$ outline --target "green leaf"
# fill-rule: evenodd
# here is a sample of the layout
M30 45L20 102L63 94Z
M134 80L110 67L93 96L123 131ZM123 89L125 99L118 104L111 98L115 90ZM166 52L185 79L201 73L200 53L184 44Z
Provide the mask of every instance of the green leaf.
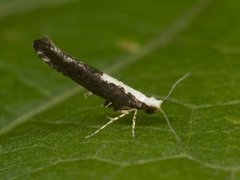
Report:
M133 0L111 1L79 1L51 0L38 2L27 0L20 1L14 0L0 0L0 38L1 42L0 55L0 80L1 84L0 97L0 179L193 179L240 179L240 90L240 60L239 33L240 3L235 0L223 1L198 0L142 1ZM191 71L191 76L180 84L169 99L163 104L162 109L166 112L174 130L169 129L168 124L160 112L153 115L149 115L139 111L137 117L136 138L131 137L131 114L106 128L90 139L84 138L107 122L106 116L118 116L117 112L101 107L104 100L95 96L84 98L84 90L67 78L49 68L38 58L32 48L32 41L45 35L50 35L57 45L70 54L99 69L110 74L149 96L164 97L168 92L175 81L187 72ZM176 139L175 133L180 137L181 144Z

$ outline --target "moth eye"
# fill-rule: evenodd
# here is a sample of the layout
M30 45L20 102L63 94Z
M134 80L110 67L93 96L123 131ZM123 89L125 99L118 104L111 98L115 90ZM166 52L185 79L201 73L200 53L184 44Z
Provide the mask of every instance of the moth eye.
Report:
M156 108L152 107L146 107L148 108L144 111L147 112L145 113L152 114L156 112Z

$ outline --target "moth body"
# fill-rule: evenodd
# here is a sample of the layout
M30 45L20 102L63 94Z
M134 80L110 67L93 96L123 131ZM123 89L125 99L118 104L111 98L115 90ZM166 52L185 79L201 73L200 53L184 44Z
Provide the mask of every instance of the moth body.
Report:
M102 72L91 66L82 62L67 54L54 45L51 39L44 37L35 41L33 46L38 55L43 61L54 69L62 73L70 78L74 81L89 91L84 95L87 96L93 94L97 95L105 99L104 107L109 108L113 108L113 110L121 112L119 116L112 118L107 117L111 120L91 134L85 137L88 138L96 134L110 124L131 113L133 113L132 126L132 134L135 138L135 128L137 111L142 110L149 114L154 113L158 111L162 112L166 119L170 128L173 129L170 124L169 120L164 112L161 108L161 104L168 98L173 91L177 84L188 76L187 74L181 78L175 83L167 96L163 100L159 100L154 97L149 97L107 74ZM178 140L179 142L179 137L175 135Z
M134 108L139 110L143 110L147 113L153 113L159 110L161 105L162 101L157 99L153 97L148 97L142 93L134 89L120 81L104 73L89 65L77 60L64 52L54 45L51 39L45 37L34 42L34 48L41 59L50 66L60 72L69 77L76 82L94 94L98 95L106 100L105 105L112 103L107 107L117 110L129 110Z

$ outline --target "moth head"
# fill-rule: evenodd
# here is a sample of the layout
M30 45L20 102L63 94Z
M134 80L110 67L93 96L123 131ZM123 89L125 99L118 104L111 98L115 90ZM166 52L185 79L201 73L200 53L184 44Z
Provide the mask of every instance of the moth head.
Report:
M155 113L156 112L160 110L162 102L162 100L159 100L154 97L151 97L147 99L145 103L146 103L146 105L145 112L149 114Z

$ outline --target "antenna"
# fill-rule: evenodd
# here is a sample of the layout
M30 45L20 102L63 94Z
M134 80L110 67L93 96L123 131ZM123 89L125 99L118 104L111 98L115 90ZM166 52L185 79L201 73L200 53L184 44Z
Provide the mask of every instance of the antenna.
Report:
M160 110L164 117L167 123L170 130L171 130L175 137L177 142L178 142L181 148L183 147L183 145L182 141L174 129L169 120L167 114L162 110L164 109L160 109Z
M178 84L185 79L190 75L190 72L189 72L176 81L167 95L167 97L166 95L162 101L164 102L172 93Z
M176 139L176 140L182 149L183 148L183 144L182 141L174 129L169 120L167 114L162 110L164 109L160 109L160 110L164 117L167 123L169 128L172 132L174 135ZM167 95L162 101L164 102L172 93L178 84L185 79L190 75L190 72L189 72L183 76L174 83L171 89Z

